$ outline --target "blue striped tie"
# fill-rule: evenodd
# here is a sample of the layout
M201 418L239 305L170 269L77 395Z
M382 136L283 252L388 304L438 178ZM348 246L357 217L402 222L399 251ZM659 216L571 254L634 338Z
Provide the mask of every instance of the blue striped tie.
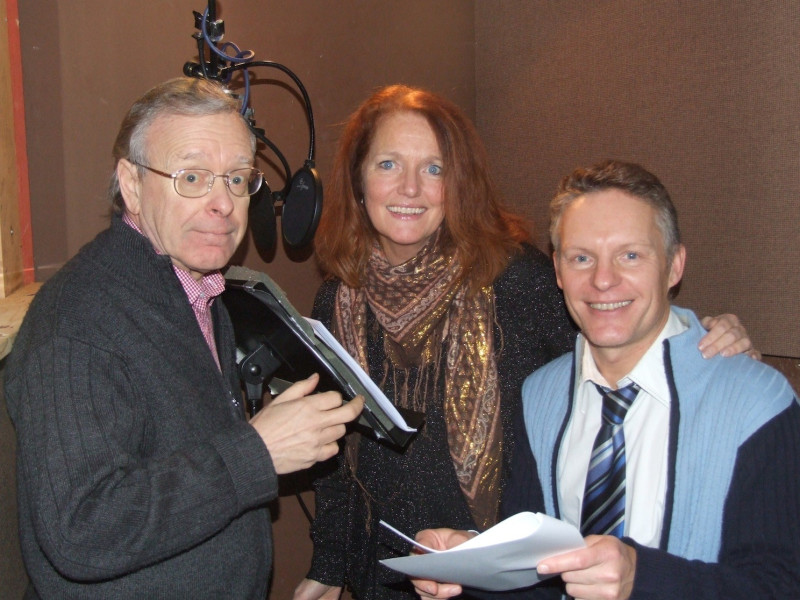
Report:
M622 425L626 414L641 388L633 383L623 388L613 390L594 384L603 397L602 416L602 424L595 440L588 471L581 518L581 531L584 536L592 534L604 534L622 537L624 532L625 502L625 443Z

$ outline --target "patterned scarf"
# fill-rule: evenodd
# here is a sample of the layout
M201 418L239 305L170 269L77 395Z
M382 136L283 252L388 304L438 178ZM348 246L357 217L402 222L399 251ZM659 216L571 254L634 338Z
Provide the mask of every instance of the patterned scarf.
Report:
M476 524L484 529L497 521L502 453L502 428L500 420L498 379L493 337L494 297L492 288L487 286L474 295L467 295L467 285L458 282L460 268L457 258L443 255L437 233L414 258L398 266L391 266L377 243L369 260L366 286L355 289L341 284L338 289L333 318L334 333L368 373L366 323L366 305L370 306L384 332L384 342L387 358L393 368L403 374L402 380L408 383L408 369L418 367L419 378L411 390L406 384L396 391L395 400L399 406L424 411L426 402L440 400L429 396L431 389L435 390L443 351L446 369L443 405L450 453L459 483Z

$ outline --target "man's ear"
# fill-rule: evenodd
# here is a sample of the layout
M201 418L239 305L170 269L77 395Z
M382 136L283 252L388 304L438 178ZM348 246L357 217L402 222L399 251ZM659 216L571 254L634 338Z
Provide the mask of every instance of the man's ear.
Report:
M670 289L679 283L682 278L685 264L686 254L686 250L684 245L680 244L676 250L672 259L668 280L668 286Z
M138 167L126 159L120 159L117 164L116 170L120 191L124 201L127 212L132 215L138 215L140 210L141 198L141 181L139 176Z

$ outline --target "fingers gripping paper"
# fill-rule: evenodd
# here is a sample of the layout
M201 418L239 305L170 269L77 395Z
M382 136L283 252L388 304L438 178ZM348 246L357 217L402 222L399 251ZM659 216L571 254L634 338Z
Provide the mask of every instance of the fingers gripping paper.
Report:
M490 591L503 591L531 586L543 580L549 576L539 576L536 567L540 561L552 556L584 547L585 543L580 533L573 525L540 513L522 512L503 521L479 535L456 547L443 551L437 551L421 546L406 536L402 536L424 552L416 555L380 560L381 564L412 577L459 584L463 586Z

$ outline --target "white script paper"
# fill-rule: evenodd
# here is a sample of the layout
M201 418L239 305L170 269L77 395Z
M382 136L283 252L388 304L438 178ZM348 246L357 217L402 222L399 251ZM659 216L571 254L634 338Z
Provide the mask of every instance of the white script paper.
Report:
M508 518L462 544L447 550L381 560L383 565L410 576L450 583L488 591L503 591L531 586L550 576L539 576L536 567L540 560L586 546L578 530L572 525L541 513L523 512ZM407 537L401 536L423 550L428 550Z
M317 338L339 357L373 397L395 426L406 432L416 432L415 428L409 426L380 389L364 371L355 359L344 349L339 342L320 321L305 316L306 321L310 324Z

